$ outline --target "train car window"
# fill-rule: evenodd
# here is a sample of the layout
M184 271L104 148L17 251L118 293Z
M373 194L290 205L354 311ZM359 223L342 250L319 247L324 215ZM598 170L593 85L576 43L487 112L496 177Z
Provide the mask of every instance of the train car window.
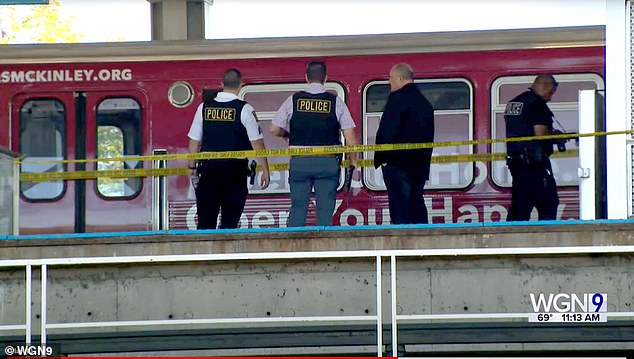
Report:
M99 103L96 114L97 142L96 154L98 159L132 156L140 156L142 147L140 129L141 119L141 109L139 103L131 98L108 98ZM97 178L96 187L98 194L106 198L127 198L135 196L142 190L142 178ZM111 162L103 161L97 162L97 171L112 170L135 169L142 168L142 162L135 160L115 161Z
M285 140L271 135L269 129L270 124L277 111L281 105L289 96L298 91L306 89L306 83L295 83L291 84L260 84L244 85L240 92L239 96L253 106L256 112L264 137L265 148L272 149L285 148L288 146ZM271 170L271 179L269 187L265 190L258 189L257 185L253 186L249 184L249 193L290 193L288 181L288 169L280 171ZM345 99L345 92L343 88L340 84L332 82L325 83L326 90ZM275 165L288 164L290 158L286 156L268 157L269 165ZM254 183L259 183L259 177Z
M20 110L20 152L25 155L22 165L22 171L31 173L58 172L64 171L64 165L59 163L37 163L44 161L58 161L66 159L66 112L62 102L55 99L34 99L24 103ZM65 186L63 181L52 181L48 182L22 182L20 187L21 193L27 200L56 200L62 196Z
M473 114L472 101L473 93L471 84L466 79L419 79L414 82L434 107L435 121L435 142L450 142L471 140L473 136ZM375 137L384 107L390 92L389 81L376 81L368 84L364 89L363 110L363 144L375 144ZM429 181L425 189L456 189L468 187L473 180L473 163L432 164ZM363 178L365 184L369 189L379 191L386 190L381 169L376 169L372 167L364 167ZM452 145L433 148L433 156L468 154L473 154L473 146ZM364 153L364 159L374 159L374 153Z
M585 73L577 74L554 74L559 83L558 90L548 104L554 115L555 120L554 127L566 132L578 132L578 91L592 89L604 90L604 81L598 74ZM530 87L535 76L509 76L496 79L493 83L491 89L491 130L493 139L505 139L505 124L503 115L507 102ZM574 141L568 141L566 145L568 156L562 157L555 151L552 161L553 170L558 186L576 186L580 183L577 175L578 161L578 144ZM511 187L512 179L504 161L493 161L491 165L491 178L496 185L503 187ZM494 153L506 153L506 147L504 143L496 142L491 146Z
M449 110L469 110L471 101L469 84L462 82L416 82L419 89L431 103L436 111ZM367 89L365 101L366 101L366 112L382 112L390 92L390 88L389 84L377 84Z

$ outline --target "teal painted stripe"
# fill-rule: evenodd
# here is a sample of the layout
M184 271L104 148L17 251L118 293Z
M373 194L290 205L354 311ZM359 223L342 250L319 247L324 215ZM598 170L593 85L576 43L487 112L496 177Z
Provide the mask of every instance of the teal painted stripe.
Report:
M165 235L217 234L277 233L326 231L330 232L345 231L394 230L405 229L429 229L495 227L540 226L568 226L602 224L625 224L634 223L634 219L623 219L613 220L602 219L598 220L563 220L541 221L506 222L468 223L433 224L372 225L358 226L315 226L280 228L266 228L190 230L146 231L124 232L103 232L81 233L50 234L5 236L0 236L0 240L36 240L101 238L124 237L154 236Z

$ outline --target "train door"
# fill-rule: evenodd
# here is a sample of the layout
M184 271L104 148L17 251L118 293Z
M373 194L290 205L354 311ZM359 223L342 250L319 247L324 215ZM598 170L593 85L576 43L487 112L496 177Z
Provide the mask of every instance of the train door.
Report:
M60 161L75 158L75 127L71 125L76 117L73 93L63 93L48 92L40 93L19 94L13 97L11 104L13 121L12 136L13 150L25 156L22 162L21 171L27 173L50 174L74 170L74 164L60 163ZM20 182L20 234L60 232L74 232L75 183L71 181L54 180L46 181Z
M606 136L579 137L579 167L578 171L579 185L580 219L585 220L603 219L607 218L607 195L606 180L607 176L606 157ZM604 91L594 90L580 90L579 95L579 133L593 133L605 131L605 100Z
M147 134L142 125L142 111L145 107L144 97L137 93L129 92L70 92L23 93L15 96L12 101L13 117L18 121L13 131L15 150L25 155L22 166L22 172L48 173L73 171L142 168L143 164L138 161L110 162L89 160L112 157L128 157L141 155L143 147L142 134ZM39 233L112 231L149 229L151 225L150 194L144 178L121 178L113 179L101 177L97 179L79 180L59 180L21 183L20 234ZM88 158L88 161L74 161Z
M85 95L86 120L85 125L85 134L81 133L79 125L77 130L78 138L86 138L86 158L103 159L117 157L129 157L129 160L112 162L106 161L90 162L86 164L88 170L102 171L107 170L141 169L145 163L133 158L143 154L143 135L149 133L142 125L145 106L143 94L128 91L127 92L112 92L90 92ZM95 180L87 181L85 190L79 186L78 191L85 191L85 230L89 232L112 231L134 231L151 229L151 189L148 180L143 177L115 178L100 177ZM82 101L80 96L77 101Z

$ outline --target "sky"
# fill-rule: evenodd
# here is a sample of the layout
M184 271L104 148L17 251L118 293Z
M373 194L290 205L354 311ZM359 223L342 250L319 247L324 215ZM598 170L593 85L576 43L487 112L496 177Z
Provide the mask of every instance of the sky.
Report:
M239 38L264 37L393 33L547 27L590 25L604 25L606 21L605 0L215 0L210 8L207 38ZM63 15L73 17L73 30L83 34L84 42L97 42L118 40L131 41L142 41L151 40L150 3L146 0L61 0Z

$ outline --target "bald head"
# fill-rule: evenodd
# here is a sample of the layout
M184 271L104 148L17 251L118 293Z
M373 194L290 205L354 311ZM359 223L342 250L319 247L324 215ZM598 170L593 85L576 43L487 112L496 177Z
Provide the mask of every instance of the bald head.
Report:
M390 71L389 76L390 86L392 92L396 91L400 89L404 86L408 84L413 82L414 75L413 70L411 66L405 63L400 63L393 66Z
M391 70L393 72L406 79L412 80L413 78L413 70L412 68L409 64L405 63L400 63L395 65L394 65Z
M532 85L531 84L531 89L546 102L550 101L552 97L557 90L558 84L553 75L549 74L539 74L535 79Z

